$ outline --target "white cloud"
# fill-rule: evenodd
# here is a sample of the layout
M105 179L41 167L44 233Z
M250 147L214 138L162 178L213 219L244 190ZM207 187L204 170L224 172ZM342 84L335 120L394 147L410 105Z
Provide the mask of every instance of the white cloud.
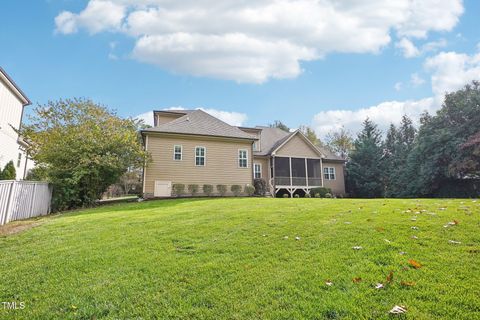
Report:
M86 8L81 13L76 14L66 11L61 12L55 19L56 28L56 32L65 34L69 34L77 32L79 28L85 28L92 34L98 33L104 31L115 31L119 29L126 13L126 7L117 1L90 0Z
M201 107L196 109L202 110L207 113L231 125L236 126L241 126L245 123L247 119L247 115L243 113L235 112L220 110L212 108L205 108ZM149 111L138 115L134 118L142 119L147 125L154 126L153 119L153 111ZM176 107L171 107L165 108L162 110L185 110L186 108L180 106Z
M406 114L413 119L419 119L421 113L425 111L433 112L438 108L433 98L428 98L416 101L395 101L383 102L375 106L353 110L337 110L323 111L315 115L312 124L312 126L321 138L331 131L340 129L343 125L353 133L356 133L361 129L362 123L367 117L376 123L382 131L386 131L391 123L398 124L404 114Z
M411 76L410 83L414 86L412 87L417 87L425 83L425 80L418 75L418 73L413 73Z
M431 79L432 83L432 90L437 97L443 97L445 93L457 90L473 80L480 80L480 53L476 53L471 55L453 52L442 52L427 59L425 63L425 68L432 73Z
M399 42L397 42L395 46L400 49L401 49L404 57L407 58L411 58L416 57L420 55L420 51L413 43L413 42L406 38L402 38Z
M394 89L397 91L401 91L403 87L403 83L401 82L397 82L396 84L395 82Z
M390 43L393 33L411 43L411 38L425 38L430 31L449 31L454 27L463 11L462 0L372 0L368 1L348 0L226 0L221 1L207 0L187 0L183 1L163 0L90 0L83 11L76 13L64 11L55 18L57 32L69 34L85 29L92 34L104 31L120 32L130 36L135 40L133 58L160 66L173 72L246 82L259 83L274 79L293 78L302 73L301 62L319 59L332 52L361 53L377 53ZM414 49L409 54L416 54Z

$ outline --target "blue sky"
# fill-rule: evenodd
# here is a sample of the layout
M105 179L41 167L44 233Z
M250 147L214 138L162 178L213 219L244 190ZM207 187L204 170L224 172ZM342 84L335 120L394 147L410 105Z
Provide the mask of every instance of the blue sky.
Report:
M369 116L384 127L404 113L416 117L425 109L433 112L440 106L444 91L454 90L473 79L480 79L480 2L473 0L423 0L411 7L408 1L400 0L390 8L384 1L371 1L363 6L348 0L342 5L334 5L334 1L240 1L226 0L220 5L211 0L186 1L156 0L92 0L88 1L58 0L38 1L4 0L0 3L0 64L22 88L34 103L42 103L60 98L87 97L115 109L123 116L135 116L152 110L179 106L187 108L202 107L232 123L247 125L267 124L279 118L293 128L302 124L311 125L322 135L343 125L354 132L365 117Z

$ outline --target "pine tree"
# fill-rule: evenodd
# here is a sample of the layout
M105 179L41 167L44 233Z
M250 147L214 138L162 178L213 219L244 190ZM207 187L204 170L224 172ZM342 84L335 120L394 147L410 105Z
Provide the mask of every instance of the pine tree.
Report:
M383 163L383 152L381 134L376 124L367 118L363 123L363 129L358 135L354 143L355 150L350 154L350 160L347 164L347 178L349 189L353 196L360 197L381 197L384 195L383 180L384 176Z
M16 172L15 167L13 161L9 161L5 166L0 176L0 180L15 180L16 178Z

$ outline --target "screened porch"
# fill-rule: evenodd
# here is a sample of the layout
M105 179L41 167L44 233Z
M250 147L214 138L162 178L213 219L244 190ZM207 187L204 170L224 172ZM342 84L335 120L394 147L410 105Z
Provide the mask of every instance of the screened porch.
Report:
M291 157L273 157L273 179L276 188L283 187L314 187L322 185L321 172L321 164L320 159L301 158Z

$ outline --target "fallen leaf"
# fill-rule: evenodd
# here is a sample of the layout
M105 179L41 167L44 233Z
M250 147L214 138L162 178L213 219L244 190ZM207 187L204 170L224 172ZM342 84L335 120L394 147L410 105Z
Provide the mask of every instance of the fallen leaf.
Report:
M333 284L334 283L330 280L326 280L325 284L328 286L332 286Z
M406 307L404 306L400 306L396 305L388 312L391 314L403 314L407 312Z
M416 269L418 269L422 267L422 264L412 259L409 259L408 262L410 265Z
M416 230L420 229L419 228L415 226L412 226L411 229Z
M355 283L358 283L362 281L362 278L360 277L356 277L351 280Z
M391 283L393 280L393 271L389 271L391 272L387 275L386 279L387 283Z
M375 229L379 232L383 232L386 230L382 227L378 227Z
M452 244L461 244L461 242L453 240L449 240L448 242Z
M387 239L384 239L385 242L390 243L391 243L391 241Z
M401 284L403 286L409 287L417 285L416 284L415 282L401 281L400 285Z
M290 237L286 236L285 235L284 239L288 239Z
M352 249L356 250L360 250L363 248L360 246L355 246L353 247L352 248Z
M295 240L300 240L301 238L297 236L296 238L295 236Z
M384 285L382 283L378 283L375 285L375 289L380 289L384 288Z
M401 255L405 255L407 253L403 251L402 251L398 253Z
M410 237L413 239L418 239L418 237L414 235L415 236Z

